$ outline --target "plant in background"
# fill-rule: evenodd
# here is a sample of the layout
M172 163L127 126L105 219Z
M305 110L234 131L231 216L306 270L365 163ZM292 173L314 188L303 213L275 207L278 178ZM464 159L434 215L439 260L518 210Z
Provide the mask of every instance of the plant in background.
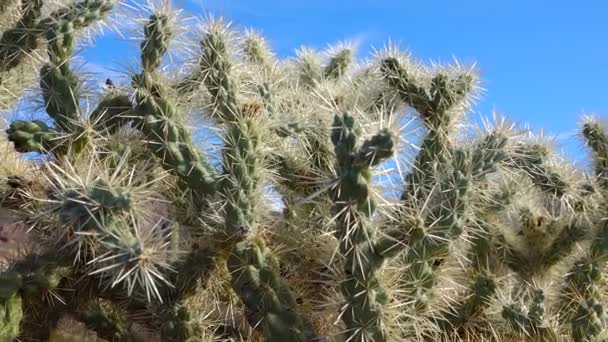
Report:
M279 59L259 32L236 29L223 19L208 18L197 28L180 29L184 17L168 3L123 6L114 0L16 0L0 3L0 110L10 110L29 86L42 100L48 119L14 120L7 126L0 185L0 205L9 226L26 231L24 242L4 258L0 278L0 334L2 341L350 341L373 342L418 340L603 341L608 333L606 304L608 132L597 117L586 117L581 130L595 162L594 174L569 166L542 137L536 137L498 117L473 133L465 115L479 94L475 70L458 64L430 67L390 46L367 61L358 61L353 46L342 43L324 53L302 47L293 59ZM90 28L123 9L147 13L140 26L139 66L128 79L109 82L90 111L85 108L87 77L72 66L79 42ZM33 152L41 158L22 158L22 152ZM419 147L413 152L406 146L414 140Z

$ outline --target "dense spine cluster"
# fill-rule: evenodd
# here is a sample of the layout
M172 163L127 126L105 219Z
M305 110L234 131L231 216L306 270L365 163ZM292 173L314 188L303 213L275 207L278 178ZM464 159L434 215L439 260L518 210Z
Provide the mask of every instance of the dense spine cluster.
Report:
M544 141L501 119L468 126L465 115L478 93L475 72L460 65L429 67L390 46L363 63L352 46L344 43L320 53L304 46L293 59L279 59L259 32L234 28L223 19L209 19L195 30L179 28L183 16L165 1L160 5L130 3L121 8L115 0L13 0L0 3L0 64L0 110L10 109L25 87L36 86L47 117L12 121L6 131L6 151L0 153L0 240L15 247L0 257L0 341L34 341L337 341L360 342L411 341L603 341L608 335L606 266L608 259L608 132L599 118L588 117L580 129L594 160L594 174L570 166ZM135 9L146 12L139 44L140 66L127 82L108 79L96 102L88 106L87 77L72 65L79 41L91 26L104 21L112 12ZM185 47L177 59L170 54L175 46ZM33 152L38 158L22 158L24 152ZM18 234L18 243L4 233Z

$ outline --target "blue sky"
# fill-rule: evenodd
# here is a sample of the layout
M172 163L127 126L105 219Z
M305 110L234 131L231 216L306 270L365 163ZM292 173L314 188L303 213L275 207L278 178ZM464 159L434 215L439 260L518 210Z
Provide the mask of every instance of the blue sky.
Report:
M493 108L517 122L528 123L532 129L544 128L548 134L559 134L558 141L573 158L578 159L582 145L573 139L581 113L593 112L608 118L608 2L599 0L557 1L510 0L498 1L467 0L451 1L387 1L301 0L297 1L245 0L238 1L218 0L177 0L174 4L193 14L211 13L228 17L239 27L251 27L260 31L268 38L279 56L291 56L295 48L305 45L322 48L333 42L348 40L360 43L360 55L367 55L373 47L382 47L390 38L423 60L450 61L454 57L466 62L476 61L481 71L486 92L474 111L474 115L491 115ZM83 52L85 59L98 65L124 64L126 52L113 36L97 40L97 48Z

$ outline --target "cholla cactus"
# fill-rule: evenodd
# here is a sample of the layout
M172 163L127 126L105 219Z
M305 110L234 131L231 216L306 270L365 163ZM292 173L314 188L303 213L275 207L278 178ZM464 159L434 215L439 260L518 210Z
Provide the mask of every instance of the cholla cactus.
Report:
M119 9L113 0L17 0L0 3L0 109L9 109L21 96L20 90L38 84L37 90L50 120L14 121L8 126L0 177L0 206L13 230L27 230L26 241L4 258L0 275L0 335L2 340L99 341L322 341L483 340L602 341L608 334L606 267L607 255L608 133L600 120L591 116L583 122L582 135L592 151L596 172L590 175L567 164L544 139L499 118L473 132L464 118L479 93L475 70L461 65L427 66L391 45L366 61L357 61L354 46L342 42L322 53L302 47L293 59L279 59L259 32L234 28L226 20L209 18L195 29L181 30L183 16L166 2L126 5L143 13L139 66L127 82L104 88L89 112L84 105L86 76L72 66L79 35ZM166 57L178 46L187 46L178 59ZM21 152L34 152L42 158L21 158ZM419 143L415 155L403 141ZM205 135L212 137L202 146L198 139Z

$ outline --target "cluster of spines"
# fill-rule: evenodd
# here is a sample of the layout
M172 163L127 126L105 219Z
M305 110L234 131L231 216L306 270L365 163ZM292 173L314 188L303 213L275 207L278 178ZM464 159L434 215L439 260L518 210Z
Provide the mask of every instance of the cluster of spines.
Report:
M136 91L134 111L140 118L138 125L147 138L150 149L161 160L164 167L177 175L189 188L200 196L214 193L216 189L215 170L208 162L203 154L197 150L193 143L191 135L177 106L167 94L169 90L165 88L155 80L155 71L160 66L172 35L167 16L160 13L151 15L145 29L145 35L144 40L141 44L141 56L143 71L133 77L133 85Z
M393 154L393 139L389 130L383 130L358 146L359 131L351 114L335 114L331 138L335 147L337 184L333 190L334 210L336 214L336 236L340 245L339 249L343 259L345 277L341 286L346 302L343 309L342 318L346 326L345 336L346 340L365 341L385 341L389 339L388 332L384 330L385 324L383 314L384 307L388 302L387 295L382 287L379 273L386 259L375 246L378 234L372 224L372 219L376 206L370 192L371 173L370 168L380 163Z
M162 12L150 16L141 46L142 72L133 76L134 104L126 93L108 93L89 116L92 130L112 134L129 122L145 136L146 143L165 169L182 180L185 189L193 191L196 200L210 198L217 190L224 203L223 247L229 246L228 268L232 276L232 287L242 300L248 320L269 340L316 340L312 325L301 314L287 282L283 279L278 261L261 230L262 190L267 166L262 135L268 132L283 138L303 141L309 162L301 169L293 169L287 156L277 156L277 173L284 175L289 196L311 198L324 188L317 186L302 186L298 180L335 173L336 182L330 192L335 202L335 231L346 277L341 286L346 302L342 314L348 339L379 341L389 339L382 315L388 300L378 271L387 259L402 253L407 268L400 285L416 308L426 313L437 281L437 270L450 255L455 240L473 236L469 260L473 266L466 296L438 320L445 327L457 327L482 314L489 305L498 285L488 260L496 243L508 253L501 260L521 277L546 270L570 254L579 241L594 235L588 255L579 260L568 278L581 296L571 317L573 337L581 342L597 336L605 330L606 318L598 281L606 260L606 224L588 230L574 224L564 225L552 243L544 250L539 263L532 273L530 255L520 255L488 227L468 233L473 209L482 217L489 214L472 206L475 191L483 190L486 175L495 173L501 164L525 174L543 194L561 198L571 190L569 183L547 163L548 151L540 144L522 143L506 152L507 137L499 131L492 132L471 148L457 148L452 139L459 115L476 82L470 73L455 74L441 71L423 82L397 58L382 58L379 70L388 85L398 94L402 102L416 110L427 132L401 198L406 215L400 218L399 232L379 232L374 226L375 204L370 194L371 168L392 154L392 136L386 129L358 146L359 133L350 114L336 115L331 137L335 150L331 151L329 134L296 122L268 128L267 116L281 116L277 90L265 74L254 97L241 89L230 50L230 34L221 22L212 24L201 42L202 54L195 73L183 82L191 92L200 83L212 97L211 115L224 130L223 175L215 175L216 171L196 148L178 102L181 94L163 84L158 72L171 39L169 18ZM49 151L64 143L57 135L80 133L79 80L68 64L74 48L74 31L93 22L110 9L114 1L84 1L52 14L53 20L42 20L38 26L47 35L50 61L41 72L41 86L48 114L56 124L51 128L40 121L14 122L7 133L21 151ZM62 222L78 227L78 233L93 231L110 256L95 258L93 276L116 268L110 259L119 253L118 264L128 268L134 252L141 252L127 222L111 211L126 204L113 203L118 197L102 183L82 192L70 192L58 213ZM344 79L352 62L352 50L348 47L335 51L324 66L313 53L304 52L300 54L298 82L306 83L307 101ZM528 309L514 304L503 305L503 318L515 328L531 334L542 328L545 298L541 291L532 296ZM595 154L598 184L605 189L607 140L601 126L589 121L582 130ZM246 62L271 70L277 63L262 39L251 32L244 39L242 48ZM523 207L524 242L531 244L543 240L544 227L535 226L536 216ZM91 315L94 324L105 322L113 327L103 335L124 334L123 322L111 323L107 312L99 316ZM174 310L173 321L189 316L176 299L164 307ZM161 300L174 296L173 290L155 289L154 296ZM183 261L192 267L191 257L208 251L195 250ZM428 204L420 213L410 213L410 207ZM330 99L339 107L345 106L340 95ZM124 269L114 272L114 282L126 275ZM95 314L107 311L104 304L91 310ZM15 327L5 322L8 332ZM133 290L133 281L126 287Z
M220 184L220 191L226 202L224 234L231 243L231 251L228 261L228 269L231 273L233 288L245 305L246 316L250 324L260 330L266 340L271 341L291 340L296 341L313 341L316 337L311 325L297 310L295 299L288 285L280 274L278 261L259 234L258 228L259 212L261 208L257 208L261 189L264 158L259 135L263 121L262 104L253 102L243 103L237 96L238 90L232 68L228 37L222 22L214 22L209 25L208 33L201 42L202 54L200 61L201 72L205 75L203 83L212 96L214 114L225 128L223 159L224 174Z

